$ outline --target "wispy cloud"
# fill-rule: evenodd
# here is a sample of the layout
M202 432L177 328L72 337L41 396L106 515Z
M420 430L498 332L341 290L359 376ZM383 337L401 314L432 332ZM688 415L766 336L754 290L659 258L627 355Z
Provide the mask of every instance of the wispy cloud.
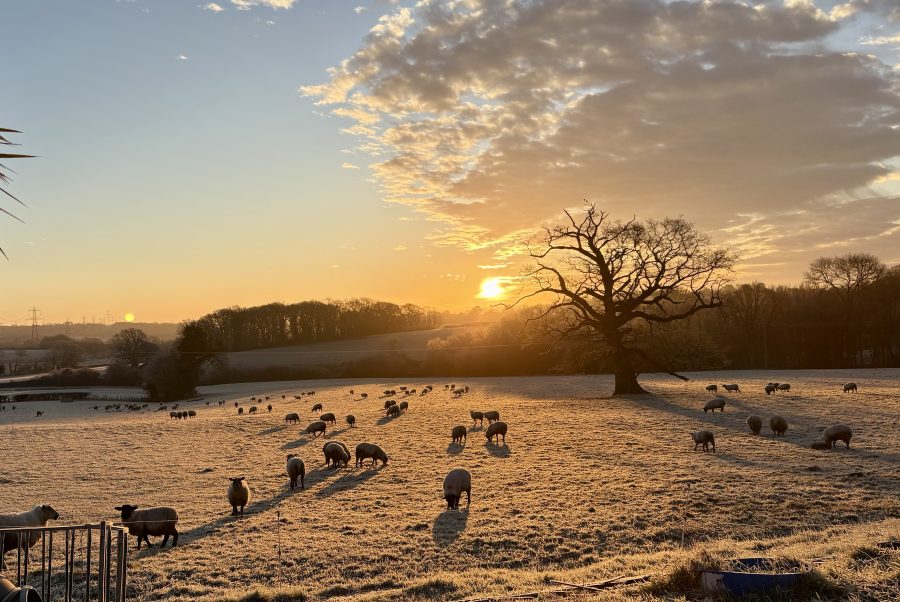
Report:
M885 45L900 44L900 34L896 35L890 36L864 37L859 40L860 45L873 46L880 46Z
M249 10L258 6L264 6L276 9L291 9L296 2L296 0L230 0L232 5L233 5L239 10Z
M203 9L216 13L223 12L225 9L217 3L211 2L203 6Z
M342 168L347 169L360 169L359 166L349 162L343 162L341 166Z
M180 54L176 56L176 59L182 61L186 61L190 58L189 57L183 54Z
M401 244L393 248L393 249L395 252L399 252L406 251L407 249L407 247L405 245Z
M365 11L367 10L367 8L363 6L358 6L353 9L356 14L360 14Z

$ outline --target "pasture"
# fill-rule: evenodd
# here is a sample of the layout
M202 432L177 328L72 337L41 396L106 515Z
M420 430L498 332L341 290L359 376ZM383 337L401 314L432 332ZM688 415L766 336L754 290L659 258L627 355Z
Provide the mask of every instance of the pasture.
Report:
M397 380L246 383L201 388L202 400L179 404L182 410L197 410L197 418L172 421L167 411L109 412L91 410L95 402L30 402L0 414L0 513L24 510L43 502L60 512L59 525L118 519L117 504L172 505L180 514L178 547L131 552L129 584L132 600L261 599L439 600L540 590L553 578L579 582L632 574L661 574L705 550L722 556L772 554L802 559L825 558L819 569L833 580L849 587L848 599L889 599L900 583L900 561L895 551L868 564L858 561L859 550L900 533L900 370L692 373L690 383L651 374L641 379L651 396L612 399L610 376L482 378L413 382ZM325 469L322 443L335 439L351 448L361 441L379 444L390 457L386 467ZM472 472L472 505L448 512L440 490L443 476L456 466ZM489 444L468 410L498 410L509 428L506 445ZM244 517L232 517L225 496L230 476L246 476L253 495ZM851 449L815 450L808 446L835 422L852 426ZM416 389L405 414L385 418L383 390L401 385ZM309 411L316 402L338 417L322 439L300 434L320 414ZM296 453L306 464L306 489L290 490L284 464L288 453ZM596 594L597 599L654 598L642 584ZM692 430L709 429L716 435L716 453L693 451ZM709 383L718 383L725 412L703 413ZM773 437L767 421L773 413L785 417L789 426L785 437ZM744 421L751 412L763 417L762 435L752 436ZM762 389L768 381L790 382L792 390L767 396ZM466 445L451 444L451 428L459 424L468 428ZM471 389L457 398L443 387L451 383ZM842 383L858 381L859 394L842 393ZM724 393L722 383L739 383L742 393ZM285 425L288 412L300 413L300 425ZM247 414L251 396L259 397L257 414ZM348 413L356 416L356 429L343 422ZM418 395L425 384L434 384L433 393ZM234 402L246 409L239 417Z

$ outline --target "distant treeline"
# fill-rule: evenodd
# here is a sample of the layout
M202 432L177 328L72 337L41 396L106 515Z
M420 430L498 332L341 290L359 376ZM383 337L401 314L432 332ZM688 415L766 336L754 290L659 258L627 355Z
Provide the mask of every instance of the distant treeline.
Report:
M211 351L240 351L264 348L359 338L372 335L434 328L440 324L441 316L438 312L411 304L400 305L363 298L346 301L308 301L291 304L274 303L250 308L235 307L218 310L192 322L202 330Z

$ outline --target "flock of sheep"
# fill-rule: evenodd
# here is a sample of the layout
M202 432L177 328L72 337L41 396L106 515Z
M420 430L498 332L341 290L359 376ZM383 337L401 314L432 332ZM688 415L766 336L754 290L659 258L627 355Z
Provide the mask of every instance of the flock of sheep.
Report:
M852 428L844 424L836 424L824 429L822 439L816 441L811 444L812 449L832 449L838 441L843 441L849 450L852 434ZM710 430L699 430L692 433L695 452L700 445L704 451L708 452L710 445L715 453L715 436ZM785 418L779 415L772 415L769 420L769 424L774 436L784 436L789 427ZM704 413L717 410L723 413L726 403L726 398L717 397L706 402L703 408ZM761 431L763 422L760 416L754 414L747 417L746 422L751 432L755 435L759 435ZM768 382L764 388L766 395L774 394L779 391L791 391L791 385L787 383ZM850 382L843 385L842 389L844 393L858 393L858 385L854 382ZM724 391L740 393L740 387L736 384L722 384ZM711 384L705 387L706 391L710 393L716 393L718 389L717 384Z

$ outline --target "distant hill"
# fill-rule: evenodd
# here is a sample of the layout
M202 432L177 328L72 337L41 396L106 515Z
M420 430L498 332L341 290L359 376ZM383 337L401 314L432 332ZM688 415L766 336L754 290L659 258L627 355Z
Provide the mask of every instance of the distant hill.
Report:
M85 323L70 323L68 327L64 324L44 324L39 326L37 340L50 336L66 334L74 339L91 338L108 339L120 331L127 328L137 328L143 330L148 336L164 340L171 340L176 337L179 324L173 323L160 323L119 322L108 325ZM0 347L16 347L24 345L30 346L32 339L32 329L30 325L20 325L14 326L2 325L0 329Z

